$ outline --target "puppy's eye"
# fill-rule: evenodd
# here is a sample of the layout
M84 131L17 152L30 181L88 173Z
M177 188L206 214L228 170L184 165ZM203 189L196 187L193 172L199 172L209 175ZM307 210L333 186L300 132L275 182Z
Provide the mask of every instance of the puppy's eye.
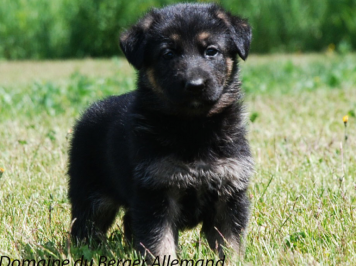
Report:
M210 47L211 48L207 48L205 51L205 56L209 57L213 57L217 55L219 52L216 48Z
M174 51L170 50L168 50L164 52L163 55L162 55L164 59L168 60L172 59L175 55Z

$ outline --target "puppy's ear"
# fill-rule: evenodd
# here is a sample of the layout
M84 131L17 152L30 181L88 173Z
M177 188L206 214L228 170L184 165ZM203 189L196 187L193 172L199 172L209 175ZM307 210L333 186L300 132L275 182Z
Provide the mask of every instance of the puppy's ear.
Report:
M225 24L228 28L230 32L231 37L235 45L238 53L240 57L245 61L247 57L249 52L252 35L251 27L250 26L247 21L247 20L234 16L229 13L219 10L217 13L217 15Z
M147 42L147 33L151 27L153 23L154 19L153 12L151 12L148 14L136 24L134 25L120 36L120 46L122 50L130 64L132 64L136 69L140 69L142 67L144 60L145 49Z

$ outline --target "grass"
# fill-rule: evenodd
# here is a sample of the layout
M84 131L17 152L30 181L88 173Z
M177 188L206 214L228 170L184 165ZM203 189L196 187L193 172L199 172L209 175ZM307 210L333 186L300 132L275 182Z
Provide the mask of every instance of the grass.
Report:
M356 55L321 54L317 55L293 55L252 56L241 65L249 120L249 137L256 163L256 172L252 180L249 193L252 203L252 207L245 259L247 265L353 265L356 258L356 180L356 132ZM67 197L67 182L66 171L68 142L73 124L80 114L91 102L112 94L120 94L133 89L135 81L134 71L121 59L114 58L110 60L61 61L53 62L0 62L0 166L6 170L0 178L0 255L16 259L70 259L72 263L83 255L85 259L93 258L96 264L101 254L113 258L133 258L137 256L130 247L122 242L122 224L120 214L108 235L109 241L96 249L92 249L87 246L75 247L68 239L70 224L70 207ZM182 233L180 239L181 257L197 259L214 257L204 238L200 238L199 231L196 229ZM350 116L347 126L348 138L345 142L343 117L346 113Z

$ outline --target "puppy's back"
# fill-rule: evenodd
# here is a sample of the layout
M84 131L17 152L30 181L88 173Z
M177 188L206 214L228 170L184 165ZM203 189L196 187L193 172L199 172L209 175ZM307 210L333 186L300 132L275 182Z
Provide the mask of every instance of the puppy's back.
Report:
M112 183L112 174L110 170L114 167L110 165L110 160L108 160L108 152L114 144L114 149L127 150L126 143L124 142L126 133L125 126L127 117L127 113L134 97L134 93L130 93L119 96L112 96L104 100L95 103L89 107L75 126L69 154L69 166L68 170L69 178L69 199L80 198L84 201L86 198L91 197L90 192L93 188L97 192L104 194L116 194L107 183ZM121 143L114 143L110 136L114 125L115 133L121 136L117 140L122 140Z

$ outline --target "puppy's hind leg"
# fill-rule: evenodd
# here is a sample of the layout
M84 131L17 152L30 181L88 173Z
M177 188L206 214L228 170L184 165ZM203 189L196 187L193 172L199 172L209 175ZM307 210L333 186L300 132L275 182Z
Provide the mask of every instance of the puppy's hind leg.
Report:
M110 199L104 196L94 194L94 196L90 197L85 200L80 199L78 200L71 199L72 205L72 223L71 234L74 239L79 243L83 241L87 241L94 240L96 243L104 238L107 231L113 222L116 216L119 206Z

